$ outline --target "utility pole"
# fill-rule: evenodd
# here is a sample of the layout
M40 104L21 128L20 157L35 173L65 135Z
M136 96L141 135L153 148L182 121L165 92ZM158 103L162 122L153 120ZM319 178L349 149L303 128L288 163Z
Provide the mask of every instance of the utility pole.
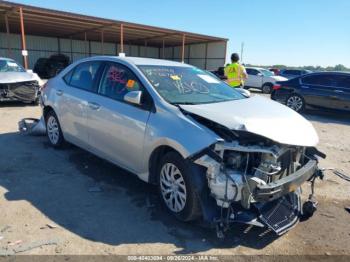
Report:
M242 65L243 63L243 58L244 46L244 42L242 42L241 45L241 54L240 56L241 60Z

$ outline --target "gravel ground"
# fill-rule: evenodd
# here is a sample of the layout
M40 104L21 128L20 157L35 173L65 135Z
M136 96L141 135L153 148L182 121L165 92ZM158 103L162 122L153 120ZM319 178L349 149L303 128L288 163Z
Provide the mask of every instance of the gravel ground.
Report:
M225 241L218 241L215 232L204 228L194 223L187 224L178 222L167 213L160 204L154 187L146 184L127 172L100 159L74 146L70 146L63 150L55 150L49 147L45 137L35 137L18 134L17 122L24 117L40 117L41 111L39 107L13 103L0 104L0 254L136 254L141 255L154 254L208 254L212 255L293 254L303 255L308 254L350 254L350 214L343 208L350 205L349 191L350 183L342 180L328 171L324 181L317 181L316 191L319 203L318 210L311 219L302 222L287 234L277 238L273 233L241 225L234 226L230 231ZM320 137L319 149L327 154L327 159L321 161L321 167L335 167L350 175L350 119L348 114L309 112L304 116L313 123ZM304 188L304 196L308 195L308 187Z

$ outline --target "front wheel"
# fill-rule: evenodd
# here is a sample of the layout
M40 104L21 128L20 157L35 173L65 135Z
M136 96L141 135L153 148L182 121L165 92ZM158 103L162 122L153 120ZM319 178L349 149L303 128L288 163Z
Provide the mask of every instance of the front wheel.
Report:
M62 147L64 143L64 140L62 132L57 116L54 112L55 111L49 111L46 116L46 131L48 139L50 143L53 147L58 148Z
M297 94L293 94L289 96L286 101L286 105L297 112L301 113L305 108L305 104L304 99L299 95Z
M200 217L201 213L199 201L194 189L192 185L190 167L186 164L184 159L176 152L169 152L161 160L158 171L159 179L159 191L162 201L169 211L171 213L177 218L182 221L191 221Z

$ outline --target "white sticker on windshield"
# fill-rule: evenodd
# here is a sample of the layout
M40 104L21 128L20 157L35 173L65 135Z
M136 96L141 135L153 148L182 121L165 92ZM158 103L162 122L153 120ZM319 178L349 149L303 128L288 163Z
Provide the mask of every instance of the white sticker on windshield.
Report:
M218 80L213 77L209 76L210 75L198 74L199 77L208 83L213 83L217 84L220 83Z

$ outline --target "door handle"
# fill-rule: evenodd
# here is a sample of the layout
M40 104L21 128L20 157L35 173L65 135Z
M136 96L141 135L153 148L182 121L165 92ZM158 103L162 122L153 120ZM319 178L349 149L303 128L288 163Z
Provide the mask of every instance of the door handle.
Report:
M88 102L88 106L92 109L94 110L98 110L101 106L98 104L94 102Z
M334 90L334 92L339 93L343 93L345 91L339 90Z
M63 91L61 90L57 90L56 93L56 95L61 96L63 95Z

